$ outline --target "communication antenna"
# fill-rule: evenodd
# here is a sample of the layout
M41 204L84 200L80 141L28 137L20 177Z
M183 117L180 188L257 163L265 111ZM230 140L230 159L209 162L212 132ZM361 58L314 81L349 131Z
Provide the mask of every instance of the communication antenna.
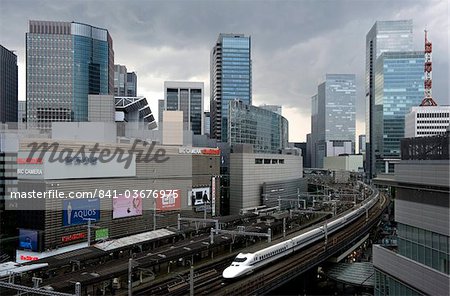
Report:
M428 40L427 35L427 30L424 30L425 34L425 53L424 74L425 79L424 80L424 98L421 103L420 106L437 106L436 102L433 100L432 95L432 43Z

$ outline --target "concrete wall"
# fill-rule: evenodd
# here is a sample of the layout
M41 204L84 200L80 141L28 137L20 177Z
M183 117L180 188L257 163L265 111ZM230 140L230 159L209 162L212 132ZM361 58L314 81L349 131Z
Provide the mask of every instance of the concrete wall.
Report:
M300 178L303 178L303 172L302 157L294 155L274 154L235 153L230 153L230 214L238 214L241 208L252 207L262 205L261 200L262 187L264 182L282 181ZM262 159L263 164L256 164L255 159ZM264 163L265 160L270 160L270 163ZM285 164L279 163L281 159ZM278 163L271 163L275 161Z
M183 111L163 111L163 127L162 125L163 133L163 137L162 137L164 145L183 145Z
M88 95L88 121L93 122L115 122L115 100L113 95Z

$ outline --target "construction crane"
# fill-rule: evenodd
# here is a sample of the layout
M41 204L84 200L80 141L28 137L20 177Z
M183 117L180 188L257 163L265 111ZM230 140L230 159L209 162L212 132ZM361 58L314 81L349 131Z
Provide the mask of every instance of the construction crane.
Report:
M424 80L424 98L421 103L420 106L437 106L436 102L433 100L432 95L432 43L428 40L427 35L427 30L425 30L425 52L424 75L425 79Z

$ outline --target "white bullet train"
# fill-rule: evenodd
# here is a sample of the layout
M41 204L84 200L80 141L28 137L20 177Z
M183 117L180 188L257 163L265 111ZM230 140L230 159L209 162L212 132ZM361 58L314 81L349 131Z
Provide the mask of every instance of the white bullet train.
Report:
M298 236L258 251L254 253L239 253L230 266L225 269L222 275L224 279L234 279L251 273L255 270L261 268L270 263L297 251L319 240L324 239L325 235L325 225L309 231ZM375 191L372 197L360 204L358 208L343 216L326 224L326 230L329 235L341 228L349 224L366 213L366 209L368 210L379 200L379 192Z

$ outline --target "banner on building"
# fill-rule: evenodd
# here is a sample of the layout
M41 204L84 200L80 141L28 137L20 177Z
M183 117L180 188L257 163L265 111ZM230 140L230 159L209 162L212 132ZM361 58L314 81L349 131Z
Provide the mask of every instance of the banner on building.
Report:
M179 210L181 207L181 190L159 190L156 202L156 206L158 211L162 211Z
M99 198L88 198L84 199L75 199L63 200L63 225L66 226L84 224L88 223L88 220L97 221L100 219L100 202Z
M117 198L113 198L113 219L128 217L138 216L142 216L142 199L141 195L130 196L119 194Z

